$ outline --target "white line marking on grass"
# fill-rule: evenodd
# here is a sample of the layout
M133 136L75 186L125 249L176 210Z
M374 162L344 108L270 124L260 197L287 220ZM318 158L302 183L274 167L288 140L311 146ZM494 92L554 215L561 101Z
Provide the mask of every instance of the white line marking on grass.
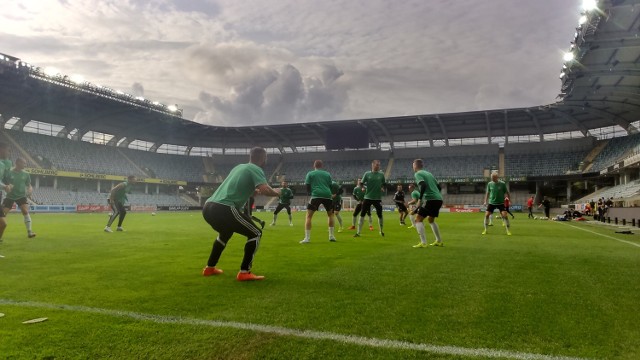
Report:
M308 339L337 341L342 343L379 348L422 351L437 354L477 357L501 358L531 360L587 360L583 358L558 356L482 348L470 348L413 343L403 341L372 338L309 330L292 329L274 326L245 323L210 320L159 315L81 306L66 305L4 299L0 299L0 305L59 310L105 315L122 318L126 318L163 324L173 324L203 326L219 328L231 328Z
M580 227L568 224L565 224L565 225L581 230L588 232L605 237L614 240L628 244L638 247L640 247L640 244L620 239L604 234L603 234L590 230Z

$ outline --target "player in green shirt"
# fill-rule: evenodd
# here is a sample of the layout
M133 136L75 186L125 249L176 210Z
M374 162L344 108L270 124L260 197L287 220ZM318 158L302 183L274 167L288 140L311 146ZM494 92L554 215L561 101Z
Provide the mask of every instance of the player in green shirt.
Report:
M484 201L484 205L487 206L484 219L484 230L481 235L486 235L489 222L489 220L494 210L498 209L501 215L503 222L505 225L507 235L511 236L510 228L510 224L504 204L505 195L510 198L510 194L505 183L498 179L498 173L494 171L491 175L491 180L487 185L487 187Z
M419 191L415 189L415 185L413 183L408 186L411 199L407 204L410 206L409 213L411 224L412 225L407 228L414 228L415 226L415 220L416 214L413 212L417 209L419 198L420 200L420 195Z
M339 224L339 228L338 232L341 233L343 230L343 223L341 218L340 213L342 206L342 195L344 191L341 185L334 181L332 181L331 189L332 193L333 210L335 218L337 219Z
M7 193L6 199L2 202L4 214L8 214L12 209L14 203L19 207L22 213L27 231L28 238L32 238L37 235L32 231L32 222L29 211L29 206L27 197L31 195L33 189L31 183L30 174L25 171L26 161L22 158L18 158L16 161L16 165L9 173L8 177L9 181L12 185L12 190Z
M324 207L328 215L329 241L335 242L334 231L334 218L331 186L332 182L331 175L323 169L323 162L320 160L314 160L314 170L307 173L305 181L306 186L311 198L307 206L307 211L305 223L305 238L299 242L305 244L310 242L310 237L312 225L312 219L315 212L318 211L320 204Z
M136 179L133 175L128 176L126 181L120 183L110 190L110 194L108 199L108 203L112 209L112 213L104 230L105 232L112 233L111 225L117 217L119 217L117 231L124 231L122 224L127 213L125 206L125 204L128 199L127 194L131 193L131 186L135 183Z
M357 203L353 213L352 224L349 228L349 230L356 230L356 225L357 219L362 210L363 200L364 202L364 195L366 190L359 177L356 182L356 186L354 188L352 195L354 199ZM373 230L371 212L369 208L365 215L368 216L369 228L372 232Z
M281 186L282 186L280 190L279 202L274 212L273 216L273 220L270 226L275 226L278 214L283 208L286 209L288 215L290 226L293 226L292 222L292 218L290 205L291 201L294 197L293 191L289 188L286 181L282 181Z
M12 186L9 182L8 175L12 165L10 160L8 159L9 155L9 148L8 144L4 143L0 143L0 189L4 189L8 193L12 191ZM6 219L4 212L0 212L0 244L2 241L2 237L5 230L7 226ZM0 192L0 200L2 200L2 192ZM0 255L0 259L5 256Z
M203 276L219 275L224 272L216 267L221 255L233 234L237 233L247 237L247 241L244 247L244 254L239 273L235 276L238 281L264 280L264 276L260 276L250 273L254 257L259 247L262 232L252 221L250 217L241 210L251 196L260 195L280 197L280 191L272 189L268 184L263 169L267 160L267 151L259 146L250 150L249 163L241 164L234 167L226 178L210 198L206 202L202 212L205 220L218 234L213 244L212 250L206 266L202 272Z
M414 212L416 216L414 225L420 237L420 243L414 246L414 248L423 248L427 246L425 227L423 221L426 218L430 226L435 237L435 241L429 245L434 246L444 246L440 234L439 227L435 220L439 215L439 211L443 204L443 200L438 182L432 174L424 169L424 163L422 159L415 159L412 164L415 180L418 186L419 192L417 203L418 205Z
M363 211L360 215L361 217L359 222L357 231L354 237L360 237L361 230L364 222L365 214L370 211L372 204L376 210L380 229L380 235L384 237L383 226L383 217L381 201L382 199L382 192L386 182L384 174L380 170L380 160L373 160L371 166L372 170L365 173L361 181L366 187L363 204Z

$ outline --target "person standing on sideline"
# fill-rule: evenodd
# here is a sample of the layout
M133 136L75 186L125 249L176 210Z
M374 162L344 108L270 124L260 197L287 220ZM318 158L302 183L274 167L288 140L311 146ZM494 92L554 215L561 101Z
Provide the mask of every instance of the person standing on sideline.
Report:
M36 236L36 233L32 231L32 223L29 211L29 206L27 197L30 196L33 190L31 183L30 174L25 171L26 161L22 158L18 158L16 161L16 165L9 173L9 180L12 185L12 189L2 203L5 216L11 211L14 204L15 203L20 210L23 216L28 238L32 238Z
M357 203L353 213L352 224L348 229L351 230L356 230L356 224L358 216L361 212L364 199L365 189L364 185L361 183L361 179L357 179L356 186L353 191L353 198ZM370 230L373 230L371 213L369 208L367 215L368 217Z
M424 164L422 159L415 159L412 165L414 173L414 177L420 191L418 198L418 206L416 210L415 226L420 238L420 243L412 247L417 248L423 248L427 246L425 227L423 221L426 217L434 235L435 241L429 245L434 246L444 247L440 233L439 227L435 220L439 215L439 211L443 203L443 199L440 191L440 187L434 176L429 172L423 169Z
M406 225L405 222L406 217L408 214L408 210L405 204L405 194L403 190L403 186L400 184L398 184L396 193L394 195L394 201L399 213L400 221L400 225Z
M104 229L105 232L112 233L111 225L117 217L119 217L117 231L124 231L122 225L127 212L125 206L127 199L128 201L127 194L131 193L131 187L136 179L134 175L129 175L127 180L115 186L111 191L108 200L109 205L111 206L112 212L107 224Z
M9 182L9 178L8 175L12 167L12 163L9 159L9 147L7 143L0 142L0 189L2 189L8 193L12 191L12 186ZM4 212L0 212L0 245L2 242L2 237L5 230L7 226L6 219ZM2 193L0 190L0 202L2 199ZM5 256L0 255L0 259Z
M306 244L310 242L310 238L312 225L312 219L315 212L319 210L320 204L324 207L328 216L329 242L335 242L334 229L333 199L331 190L332 182L331 175L323 169L323 162L320 160L314 160L314 170L307 173L305 181L306 186L311 198L307 206L307 211L305 223L305 238L299 242L302 244Z
M339 226L338 233L341 233L343 230L343 222L340 213L342 206L342 195L344 191L341 185L339 185L336 181L332 181L331 192L332 190L332 196L333 210L335 218L338 222Z
M487 185L485 197L483 206L487 206L484 221L484 230L481 235L486 235L487 233L488 222L494 210L498 209L505 225L507 235L511 236L510 228L510 224L504 204L505 195L511 197L505 183L498 179L498 172L491 173L491 180Z
M203 211L204 220L219 234L213 243L212 250L206 265L202 272L203 276L219 275L224 272L216 266L228 242L235 232L247 237L244 249L244 254L239 272L235 278L239 281L245 281L262 280L266 277L251 273L252 264L259 245L262 233L253 222L249 216L242 211L242 207L247 203L256 190L262 195L276 197L280 195L280 191L272 189L268 184L263 169L267 160L266 150L260 147L250 149L249 162L235 166L220 186L206 202Z
M370 209L372 204L376 210L380 229L380 235L384 237L382 205L381 206L383 188L386 184L385 176L380 170L380 160L373 160L371 166L372 170L366 172L362 178L362 184L366 186L363 204L363 209L361 213L357 231L354 237L360 237L360 235L366 213L371 211Z
M540 206L544 207L544 212L545 216L548 220L552 220L550 218L550 212L551 202L547 199L546 195L543 199L543 201L539 204L538 208L542 207Z
M290 205L291 201L294 197L292 190L288 188L288 184L286 181L282 181L281 186L280 193L279 202L273 214L273 220L270 226L275 226L278 214L283 208L286 209L288 215L289 221L289 225L293 226L292 222L292 218Z
M533 213L532 212L534 200L534 196L532 195L527 201L528 214L528 218L533 219L534 217Z

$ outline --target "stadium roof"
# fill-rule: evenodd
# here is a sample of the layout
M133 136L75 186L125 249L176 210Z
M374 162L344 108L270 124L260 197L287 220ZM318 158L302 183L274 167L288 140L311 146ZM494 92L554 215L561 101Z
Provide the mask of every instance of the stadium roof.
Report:
M124 145L138 139L156 144L171 144L191 147L242 148L257 146L276 148L325 145L326 131L357 126L368 132L372 143L443 140L447 144L450 139L473 138L488 138L490 144L495 137L539 135L542 142L545 134L578 131L587 137L589 130L615 125L619 125L630 133L638 132L630 123L640 119L640 11L634 11L640 0L604 0L599 2L599 9L585 12L561 74L561 93L558 102L542 106L442 114L430 114L355 120L328 121L315 123L226 127L204 125L183 119L169 112L95 91L74 83L65 77L47 78L40 71L13 57L3 56L5 61L0 60L0 113L5 121L12 117L23 119L16 126L24 126L30 119L64 126L62 136L78 129L75 135L79 140L89 130L114 135L113 145L124 139Z

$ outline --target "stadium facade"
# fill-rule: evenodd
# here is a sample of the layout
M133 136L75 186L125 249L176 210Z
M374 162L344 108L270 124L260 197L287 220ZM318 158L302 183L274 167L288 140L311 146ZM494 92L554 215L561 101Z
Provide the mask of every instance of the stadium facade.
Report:
M181 207L194 206L223 179L233 165L245 161L249 149L254 146L266 147L272 159L264 171L273 183L285 179L298 186L315 158L323 159L336 178L349 186L368 168L371 160L381 159L388 179L395 183L406 183L412 180L411 159L424 158L427 168L443 182L447 203L474 205L482 195L486 179L493 170L508 180L515 195L514 203L522 203L529 194L548 195L560 203L568 203L603 187L615 186L621 190L616 199L629 205L639 201L640 136L638 132L640 116L640 12L634 10L640 0L601 0L596 8L583 11L560 72L561 87L557 102L541 106L442 114L428 114L369 119L231 127L208 126L183 119L177 105L168 106L34 66L14 56L0 54L0 120L4 130L0 136L13 147L12 157L26 157L35 183L34 201L43 205L96 205L101 204L112 185L130 173L142 179L135 189L139 196L133 203Z

